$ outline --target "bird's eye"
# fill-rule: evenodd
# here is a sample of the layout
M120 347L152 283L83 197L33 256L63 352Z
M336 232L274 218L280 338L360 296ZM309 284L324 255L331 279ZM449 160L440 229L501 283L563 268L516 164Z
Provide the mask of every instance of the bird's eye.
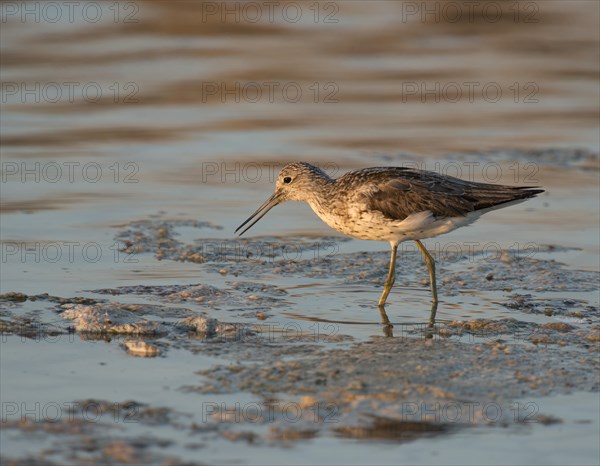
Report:
M283 180L284 184L288 184L291 183L292 179L290 176L285 176Z

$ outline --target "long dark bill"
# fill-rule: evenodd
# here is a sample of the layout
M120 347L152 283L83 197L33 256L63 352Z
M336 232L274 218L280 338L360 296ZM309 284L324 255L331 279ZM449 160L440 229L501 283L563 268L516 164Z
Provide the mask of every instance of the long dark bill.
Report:
M249 229L254 225L270 210L281 202L278 193L276 192L266 201L245 221L235 230L236 233L249 222L260 213L263 213L239 234L241 236Z

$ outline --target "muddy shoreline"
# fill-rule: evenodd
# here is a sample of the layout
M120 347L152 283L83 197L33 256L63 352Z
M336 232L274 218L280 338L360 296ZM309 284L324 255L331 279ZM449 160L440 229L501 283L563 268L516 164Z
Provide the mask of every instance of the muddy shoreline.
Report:
M38 464L53 464L56 458L107 464L181 461L159 452L178 443L159 436L143 439L133 434L126 418L137 428L172 430L193 438L201 446L216 439L274 447L330 437L401 443L485 427L520 429L525 425L535 428L565 422L532 402L523 401L578 392L599 393L600 318L594 296L600 274L571 268L551 258L565 249L555 246L539 247L545 258L506 252L490 261L480 250L472 261L464 257L440 258L440 294L446 298L459 295L464 288L482 293L499 292L505 297L500 305L516 316L456 320L440 319L430 328L424 311L422 322L404 322L395 316L393 329L380 324L366 340L344 332L344 320L329 322L282 320L276 316L294 306L294 294L269 283L267 276L325 278L343 287L366 282L376 290L382 283L388 253L339 253L319 259L289 260L277 246L292 241L311 251L333 238L252 238L246 240L274 253L271 257L238 257L206 254L202 244L211 238L197 239L189 243L178 237L177 227L193 225L201 232L214 225L162 218L137 221L120 227L116 235L127 248L162 261L197 262L222 281L222 287L200 283L173 285L131 285L85 291L84 296L68 297L6 293L0 296L0 323L4 342L34 342L57 349L75 341L100 342L127 358L170 359L184 353L211 358L215 363L194 373L195 382L171 387L188 398L188 410L131 399L72 399L61 402L59 420L16 418L19 409L4 416L3 429L25 438L35 431L51 444L70 438L68 449L39 451ZM407 252L403 257L401 284L427 286L420 258ZM115 441L107 418L124 430ZM586 299L555 297L575 292ZM3 464L26 464L29 460L7 460ZM88 422L90 408L98 415L93 423ZM375 313L375 307L362 304L365 313ZM81 442L87 442L85 454L79 451ZM200 446L179 446L189 452ZM215 402L216 397L229 397L229 401ZM387 306L392 315L396 306Z

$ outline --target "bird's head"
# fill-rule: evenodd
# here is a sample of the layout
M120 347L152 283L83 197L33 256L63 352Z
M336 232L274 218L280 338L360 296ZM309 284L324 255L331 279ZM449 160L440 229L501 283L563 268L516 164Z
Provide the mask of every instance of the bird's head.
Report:
M270 210L277 205L290 200L301 201L309 201L314 194L315 190L315 184L323 180L330 180L326 173L317 167L305 162L296 162L285 165L281 170L276 180L275 191L271 197L264 203L243 223L236 229L236 233L249 222L259 215L253 222L240 233L242 235L255 224Z

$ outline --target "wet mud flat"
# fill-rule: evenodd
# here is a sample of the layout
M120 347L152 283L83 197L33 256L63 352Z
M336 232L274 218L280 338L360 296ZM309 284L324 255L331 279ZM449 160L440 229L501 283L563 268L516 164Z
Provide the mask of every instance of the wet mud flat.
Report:
M71 389L24 416L23 401L5 405L2 422L3 438L23 447L22 454L3 454L3 464L202 464L202 458L231 458L223 453L232 442L256 449L293 448L322 439L350 439L401 445L433 437L441 438L479 429L542 429L568 422L553 414L552 406L534 402L540 397L599 392L600 320L597 297L599 272L573 269L553 258L567 248L540 245L540 253L532 257L506 251L494 261L485 260L484 252L475 252L475 260L457 257L439 264L440 294L449 304L465 291L493 295L494 305L506 312L462 319L440 318L430 327L426 311L421 322L406 322L393 317L394 326L373 325L368 338L336 319L293 318L304 298L271 278L315 280L333 289L365 285L377 291L382 284L389 254L385 251L374 253L338 253L315 259L288 260L285 244L299 244L311 251L333 240L329 237L263 237L244 240L270 252L271 258L248 253L252 248L206 249L214 225L160 215L118 226L115 234L125 249L160 260L196 263L213 279L203 283L134 285L83 290L81 296L61 297L44 294L5 293L0 298L0 323L5 353L34 345L52 358L75 358L81 345L102 344L93 351L101 354L100 366L110 367L116 361L146 361L142 373L107 372L105 397L70 397ZM405 252L398 286L427 287L426 273L418 253ZM136 374L144 385L156 384L157 397L137 397L134 389L127 398L112 398L110 387L131 379ZM159 376L163 362L186 374L166 381ZM360 299L354 306L364 313L378 313L375 304ZM33 454L29 443L34 437L40 441ZM593 413L577 422L592 423ZM73 362L75 368L88 362ZM226 449L214 454L216 446Z

